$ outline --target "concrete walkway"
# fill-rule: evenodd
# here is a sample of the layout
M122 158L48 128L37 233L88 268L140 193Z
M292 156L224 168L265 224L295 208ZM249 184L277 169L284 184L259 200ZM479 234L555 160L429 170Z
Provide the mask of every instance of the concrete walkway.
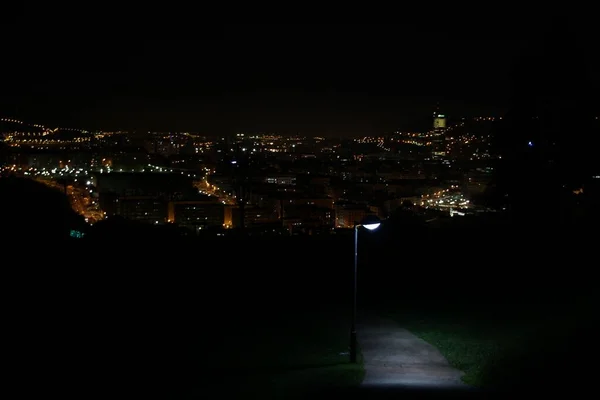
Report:
M359 317L357 328L357 336L364 360L364 366L366 372L362 387L369 388L393 387L411 389L469 389L469 386L461 381L462 372L450 366L448 362L436 348L401 327L392 320L374 317Z

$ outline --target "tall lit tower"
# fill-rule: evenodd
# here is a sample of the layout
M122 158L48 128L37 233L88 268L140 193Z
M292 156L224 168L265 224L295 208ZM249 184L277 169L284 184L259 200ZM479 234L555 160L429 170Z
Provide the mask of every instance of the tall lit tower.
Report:
M439 108L439 104L438 104L433 114L433 127L435 131L439 132L445 130L446 126L446 119L445 115L440 112Z
M432 136L431 143L432 141L432 153L433 157L438 159L444 157L446 154L445 142L446 122L446 116L440 112L438 104L433 114L433 131L431 132Z
M438 114L434 117L434 121L433 126L435 130L442 130L446 128L446 119L444 114Z

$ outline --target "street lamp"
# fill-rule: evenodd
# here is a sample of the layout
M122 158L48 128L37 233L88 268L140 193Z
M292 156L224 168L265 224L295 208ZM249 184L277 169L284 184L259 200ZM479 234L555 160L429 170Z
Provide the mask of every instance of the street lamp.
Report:
M356 330L357 308L357 285L358 249L358 236L359 228L362 227L370 231L377 229L381 223L380 219L374 215L369 215L364 218L362 222L354 224L354 265L353 288L353 298L352 317L350 341L350 363L356 363L357 359L357 341Z

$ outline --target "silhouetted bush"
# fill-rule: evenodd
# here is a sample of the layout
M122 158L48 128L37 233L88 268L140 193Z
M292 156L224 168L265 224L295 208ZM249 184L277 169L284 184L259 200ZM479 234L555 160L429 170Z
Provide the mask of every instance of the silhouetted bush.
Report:
M41 183L32 180L12 177L0 178L0 217L3 236L11 241L25 243L31 241L39 246L48 241L64 240L68 238L71 229L85 229L84 219L72 210L67 199L64 194Z

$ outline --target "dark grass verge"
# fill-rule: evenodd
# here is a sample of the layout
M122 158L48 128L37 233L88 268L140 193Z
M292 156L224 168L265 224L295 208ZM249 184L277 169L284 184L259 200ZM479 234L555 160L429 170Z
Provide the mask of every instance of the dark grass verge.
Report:
M344 311L330 310L326 312L297 313L284 318L262 324L255 323L250 329L247 325L244 330L238 330L234 327L226 333L221 332L218 339L205 336L201 342L190 352L190 363L197 365L196 371L188 380L189 389L185 397L196 397L204 393L220 393L225 396L267 398L301 398L326 391L344 390L358 387L365 375L362 361L350 365L348 352L349 336L349 319Z
M463 381L472 386L485 389L499 389L526 388L538 381L548 381L560 371L565 369L572 370L572 366L584 360L582 348L587 337L593 333L592 314L586 313L591 303L586 305L550 306L513 305L500 308L491 306L489 310L484 309L438 313L432 312L406 312L389 314L403 326L419 337L438 348L452 366L464 372Z

